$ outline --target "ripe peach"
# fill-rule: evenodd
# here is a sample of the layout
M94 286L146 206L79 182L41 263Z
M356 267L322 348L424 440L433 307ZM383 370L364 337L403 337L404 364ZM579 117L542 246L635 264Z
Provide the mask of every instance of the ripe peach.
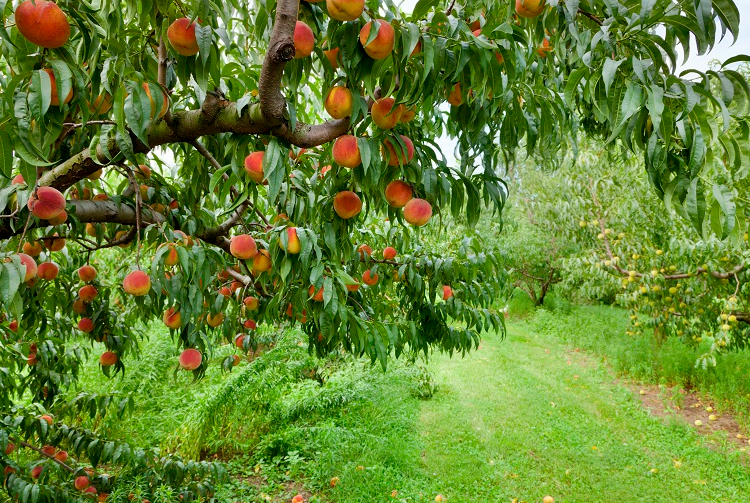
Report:
M91 223L87 223L85 227L85 230L86 234L92 237L96 237L97 235L97 226Z
M42 252L43 248L42 244L37 241L31 242L25 242L22 248L23 252L33 257L37 256Z
M171 243L166 245L169 249L164 260L164 264L169 267L177 265L179 262L179 255L175 245Z
M67 217L68 217L67 213L64 209L59 215L53 218L47 220L49 224L53 226L60 225L67 221Z
M93 320L89 318L82 318L78 323L78 329L83 332L85 333L89 333L93 331L94 327Z
M349 292L354 292L358 291L361 285L355 280L355 283L351 284L347 284L346 287Z
M45 262L38 265L37 271L37 275L40 279L48 281L54 280L58 276L59 272L59 267L53 262Z
M84 265L78 269L78 275L81 281L87 282L92 281L96 278L97 274L96 269L92 266L88 265Z
M90 285L85 285L78 290L79 298L85 302L90 302L94 300L98 295L98 291L94 286Z
M250 296L243 298L243 303L247 310L253 311L257 310L259 305L259 301L256 297Z
M39 466L35 466L31 471L31 477L34 479L39 479L41 475L44 468L44 466L40 465Z
M248 319L243 322L243 326L248 329L254 330L257 328L257 324L254 320L250 319Z
M66 241L64 238L58 238L59 234L54 232L53 238L48 238L43 241L46 247L51 251L60 251L65 247Z
M74 486L77 490L82 491L88 487L90 483L88 478L85 476L80 476L76 478L74 482Z
M385 260L393 260L397 255L397 250L393 247L389 246L384 249L382 253Z
M215 328L222 324L224 320L224 314L222 313L218 313L214 315L209 314L206 318L206 322L210 327Z
M252 153L245 158L244 165L245 170L250 178L256 183L260 184L264 182L265 175L263 169L263 162L264 152L260 151L257 151Z
M315 47L315 37L310 27L305 22L297 21L295 26L294 35L294 41L295 51L294 58L297 59L309 56L313 51Z
M259 272L264 272L270 270L272 265L270 255L267 250L258 250L258 252L253 259L252 269Z
M320 170L320 176L321 178L324 177L327 172L332 168L331 165L325 165L327 166L323 166Z
M377 60L384 59L393 51L395 38L395 32L392 26L384 19L376 19L379 25L379 29L377 34L373 40L367 43L372 25L372 21L367 22L360 31L360 42L364 48L365 52L372 58Z
M463 102L463 98L460 83L456 83L451 90L448 95L448 102L453 106L460 106Z
M399 122L403 124L408 123L414 119L416 115L416 107L413 106L408 108L404 107L402 109L402 114Z
M235 336L234 343L237 348L245 350L244 349L244 343L246 335L247 334L240 333Z
M38 362L37 354L35 353L30 353L27 358L27 364L30 366L35 366Z
M308 290L308 295L311 300L318 302L323 302L324 298L323 296L324 290L322 285L319 290L318 289L316 293L315 285L311 285Z
M94 181L100 179L103 174L103 169L100 169L88 175L87 175L86 179Z
M54 446L48 445L46 445L41 449L44 454L48 456L54 456L56 450Z
M223 286L225 287L220 288L219 293L221 295L227 298L231 297L231 293L232 293L229 287Z
M86 494L97 495L97 491L98 492L96 488L92 486L88 486L83 492Z
M177 53L184 56L193 56L199 52L199 47L197 41L195 32L196 22L191 23L189 18L183 17L175 20L167 29L167 37L170 43Z
M100 365L105 366L111 366L116 364L118 360L118 355L111 351L105 351L100 357L99 361Z
M94 195L92 199L94 201L106 201L110 199L106 193L99 193L95 195Z
M546 58L547 57L547 53L552 51L553 49L548 38L545 38L542 42L542 43L536 50L537 54L542 58Z
M446 301L452 297L453 297L453 291L451 287L447 285L443 285L442 289L443 293L443 300Z
M429 221L432 215L432 206L426 200L416 198L410 200L404 207L404 218L409 223L416 226L423 226Z
M169 328L175 330L181 328L181 315L179 311L175 307L171 307L164 312L163 317L163 323Z
M26 183L22 175L18 174L12 178L12 185L25 185Z
M90 112L94 115L102 115L106 114L111 110L112 106L112 100L110 95L106 93L102 93L96 97L93 101L89 103L89 108Z
M166 113L168 109L169 103L169 99L167 93L157 84L144 82L142 85L142 89L143 88L150 101L151 109L151 119L153 119L156 112L156 108L157 104L155 99L152 96L150 86L154 86L162 91L162 105L157 117L162 118Z
M350 135L342 135L335 140L332 150L332 155L335 162L340 165L347 168L353 168L362 163L360 152L359 150L357 137Z
M62 450L55 453L54 458L59 461L63 463L67 461L68 457L68 453L66 451Z
M20 260L21 264L25 266L25 270L24 283L35 277L37 273L37 265L35 260L30 256L24 253L19 253L18 256Z
M290 503L304 503L304 498L302 495L298 494L299 495L295 495L292 499L292 502Z
M546 0L516 0L515 7L516 12L520 17L529 18L533 18L539 16L544 10L546 6Z
M196 349L190 348L182 352L179 358L179 363L182 368L186 370L195 370L201 365L202 361L202 356L201 352Z
M52 416L46 414L41 416L40 417L40 418L48 423L48 425L52 425L53 424L53 420Z
M135 296L143 296L147 295L151 288L151 279L144 271L137 270L127 274L123 281L123 288L126 293Z
M398 166L401 164L407 164L412 161L415 152L413 143L406 135L399 135L404 144L405 149L393 139L387 139L384 143L384 152L388 165L393 166Z
M237 355L232 355L233 360L232 364L233 366L237 366L240 364L241 360L239 356Z
M243 260L252 259L257 253L257 246L255 240L252 236L245 234L241 234L233 237L230 242L230 253L236 258Z
M53 70L49 69L43 69L49 75L51 88L50 95L51 93L50 105L55 106L59 106L61 105L59 97L55 78ZM64 101L65 104L69 103L73 97L73 91L72 86L69 92Z
M398 124L402 114L403 106L395 104L395 99L391 97L378 99L372 106L371 113L372 120L375 124L382 129L390 129L394 127Z
M243 286L243 284L238 281L232 281L230 288L231 292L233 293L242 288Z
M9 456L14 452L16 446L12 442L8 442L4 451L3 450L4 455Z
M326 3L329 15L334 19L341 21L353 21L360 17L364 10L365 6L365 0L326 0Z
M360 213L362 208L362 204L361 200L357 194L351 191L341 191L334 197L333 206L336 213L341 219L348 219L352 218Z
M480 29L485 19L484 17L481 13L478 18L470 23L468 28L472 31L474 31Z
M61 192L54 188L50 187L39 187L30 197L27 204L28 208L35 217L46 220L58 216L61 212L65 210L66 204L65 198Z
M74 301L72 308L74 313L77 314L84 314L86 310L85 304L83 300L79 299L78 299Z
M371 247L369 245L363 244L358 247L357 251L360 256L362 260L364 260L372 256L373 251Z
M371 274L371 272L368 268L364 273L362 277L363 282L367 285L372 286L373 286L378 283L379 278L378 274Z
M327 94L324 104L326 110L333 119L342 119L351 115L353 107L353 99L352 92L347 88L343 86L333 86Z
M146 180L150 179L152 171L149 166L141 164L135 171L135 176L140 180Z
M422 44L421 39L417 41L417 43L413 49L410 54L410 58L422 52Z
M413 190L411 186L405 182L400 180L394 180L387 185L385 191L385 196L386 200L391 207L398 208L404 207L413 197Z
M339 48L335 48L330 50L323 50L324 54L328 60L332 68L335 70L339 68L338 58Z
M279 237L279 246L283 249L290 254L296 254L300 253L301 249L301 242L297 234L297 231L295 227L290 227L286 229L287 237L287 243L285 247L283 240Z
M59 48L67 42L70 36L70 26L66 15L54 2L45 0L23 0L15 10L15 20L16 26L21 34L32 43L44 48Z

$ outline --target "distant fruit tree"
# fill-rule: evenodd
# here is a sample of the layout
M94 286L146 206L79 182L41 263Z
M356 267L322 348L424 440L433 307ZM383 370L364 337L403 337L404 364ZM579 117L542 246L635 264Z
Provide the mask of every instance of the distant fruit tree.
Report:
M317 355L339 347L385 365L388 354L469 351L483 331L502 329L502 320L491 307L503 278L497 258L471 239L439 256L421 244L419 229L449 216L475 223L484 207L500 212L508 192L499 174L520 150L548 159L580 133L623 145L640 155L657 192L698 220L707 202L727 195L711 188L719 169L739 170L748 128L740 113L748 106L750 87L732 68L677 77L677 49L709 51L721 36L738 36L739 14L732 0L614 0L418 1L411 15L400 12L391 0L264 1L70 0L1 2L3 59L0 142L0 236L4 261L0 263L0 299L5 318L0 329L0 462L11 501L59 502L98 497L101 502L129 473L148 478L150 487L171 486L184 502L210 499L219 470L214 464L186 461L104 438L75 422L79 414L123 413L129 404L116 397L73 392L82 360L93 352L107 375L126 371L129 356L137 352L137 325L158 318L171 330L177 347L174 364L200 378L216 344L235 343L239 355L257 347L257 325L300 324ZM441 136L456 138L456 164L436 143ZM228 371L241 360L236 354L219 363Z

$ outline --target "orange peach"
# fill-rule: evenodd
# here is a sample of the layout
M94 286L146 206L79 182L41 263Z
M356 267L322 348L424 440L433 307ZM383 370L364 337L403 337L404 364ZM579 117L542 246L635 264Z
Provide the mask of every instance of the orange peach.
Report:
M516 12L520 17L529 18L534 18L540 15L544 10L546 6L546 0L516 0L515 7Z
M244 163L244 168L248 175L254 182L259 184L264 183L265 174L264 176L263 164L264 152L260 151L256 151L246 157Z
M373 251L371 247L367 244L363 244L358 247L357 252L360 256L362 260L364 260L372 256Z
M53 218L47 219L48 223L53 226L60 225L63 223L67 221L67 217L68 217L67 213L64 209L60 214Z
M290 254L299 254L301 250L301 242L297 234L297 229L294 227L290 227L286 229L287 237L287 241L285 246L283 239L279 238L279 246L283 249Z
M315 47L315 37L310 27L305 23L297 20L294 31L294 41L295 51L294 58L297 59L307 57L312 53Z
M377 34L373 40L368 43L372 24L372 21L367 22L360 31L360 42L364 48L365 52L372 58L377 60L384 59L393 51L395 39L395 32L392 26L384 19L377 19L379 26Z
M378 282L379 278L378 274L372 274L370 270L369 269L364 272L362 278L363 281L366 285L373 286Z
M359 149L357 136L349 135L342 135L335 140L332 150L332 155L335 162L344 167L353 168L361 164L361 157Z
M49 415L45 414L45 415L40 416L40 420L41 419L48 423L48 425L52 425L53 423L53 417Z
M48 281L54 280L58 276L59 272L59 267L53 262L45 262L38 265L37 271L37 275L40 279Z
M311 285L309 288L308 293L309 298L314 301L319 302L323 302L324 298L323 296L324 292L323 286L321 286L319 290L318 289L316 293L315 285Z
M243 298L243 303L246 309L250 311L254 311L258 309L259 304L259 300L256 297L250 296Z
M385 191L385 196L386 200L391 207L398 208L404 207L413 197L413 190L411 186L405 182L400 180L394 180L387 185Z
M180 365L183 369L192 371L196 369L201 366L202 360L202 356L201 352L196 349L190 348L185 350L180 354L179 361Z
M86 177L88 180L92 180L92 181L100 179L103 174L103 171L104 170L100 169L90 174Z
M83 265L85 266L80 267L77 272L79 277L81 281L87 282L92 281L96 278L97 274L96 270L93 266L87 265Z
M252 236L245 234L240 234L232 238L230 242L230 253L236 258L243 260L252 259L257 253L257 246L255 240Z
M408 123L414 119L416 115L416 108L413 106L408 108L404 107L402 109L402 114L399 122L403 124Z
M253 270L260 272L264 272L270 270L272 265L270 255L267 250L258 250L258 253L253 257L253 261L252 266Z
M361 285L355 280L355 283L351 284L347 284L346 287L349 292L354 292L358 291Z
M105 351L100 357L99 361L100 365L105 366L111 366L116 364L118 360L118 355L111 351Z
M16 26L21 34L32 43L44 48L59 48L67 42L70 36L70 26L66 15L54 2L45 0L25 0L18 5L15 11L15 20Z
M60 251L65 247L66 241L64 238L59 238L59 233L54 233L52 238L48 238L43 241L46 248L47 248L51 251Z
M389 246L384 249L382 253L385 260L393 260L397 255L397 250L393 247Z
M23 176L20 173L12 178L12 185L25 185L26 183Z
M31 242L25 242L22 248L23 252L33 257L39 256L43 250L43 247L41 243L37 241Z
M335 119L342 119L351 115L353 107L353 101L352 92L347 88L343 86L334 86L328 93L325 100L324 107L331 117Z
M59 461L63 462L63 463L67 461L68 457L68 453L66 451L62 450L55 453L54 458Z
M75 300L72 306L73 312L77 314L84 314L86 310L86 307L84 301L80 299L76 299L78 300Z
M80 476L76 478L74 482L74 486L77 490L82 491L86 489L89 485L90 484L89 479L85 476Z
M229 287L225 286L219 289L219 294L227 298L231 297L231 293L232 293Z
M211 327L215 328L222 324L224 320L224 314L222 313L218 313L214 315L209 314L206 318L206 323Z
M254 320L250 319L248 319L243 322L243 327L249 329L254 330L257 328L257 324Z
M443 293L443 300L446 301L453 297L453 291L451 287L447 285L443 285L442 289Z
M78 325L77 325L79 330L85 333L89 333L93 331L94 327L93 320L89 318L81 318L83 319L79 320Z
M86 302L90 302L94 300L98 295L98 291L94 286L90 285L86 285L79 289L78 295L80 299Z
M164 116L168 110L169 102L168 96L166 92L157 84L150 84L145 82L141 85L150 101L151 109L151 118L153 119L156 112L156 108L157 104L155 99L152 96L150 86L154 86L162 91L162 105L159 111L158 116L160 118Z
M171 243L166 245L169 249L164 260L164 265L171 267L177 265L179 262L179 255L176 248L176 245Z
M199 52L199 47L197 41L195 32L196 22L191 23L189 18L183 17L175 20L167 29L167 37L170 43L177 53L184 56L193 56Z
M8 327L11 332L16 333L18 329L19 325L18 321L16 320L11 320Z
M59 97L55 78L53 70L49 69L43 70L49 75L50 79L51 91L50 90L51 95L50 104L53 106L60 106L60 101ZM64 103L68 103L72 100L73 96L73 92L72 87L69 92L64 101Z
M463 98L460 83L456 83L451 90L448 95L448 102L453 106L460 106L463 102Z
M93 101L89 103L89 109L92 114L97 115L102 115L106 114L110 111L112 107L112 102L111 97L108 93L103 93L96 97Z
M328 60L332 68L335 70L339 68L339 64L338 59L339 48L335 48L330 50L323 50L324 54Z
M97 227L96 225L91 223L87 223L85 227L85 230L86 234L92 237L96 237L97 235Z
M44 466L40 465L33 468L32 468L30 473L32 478L35 479L41 478L40 477L44 468Z
M390 129L396 126L400 121L404 106L395 104L395 99L391 97L378 99L372 106L371 111L372 120L375 124L382 129Z
M336 213L341 219L348 219L352 218L360 213L362 208L362 204L361 200L357 194L351 191L341 191L334 197L333 206Z
M415 152L413 143L406 135L399 135L404 145L403 147L393 139L387 139L384 143L384 152L388 165L393 166L398 166L402 164L407 164L412 161Z
M150 179L152 171L149 166L141 164L135 171L135 176L139 179L144 181Z
M19 253L18 256L22 265L25 267L25 271L24 282L28 281L35 277L37 273L37 265L35 260L30 256L24 253Z
M137 270L126 275L123 281L123 288L126 293L135 296L146 296L151 289L151 280L149 275L142 271Z
M33 215L41 219L46 220L57 216L66 208L66 200L62 193L56 189L51 187L38 187L36 191L32 193L28 201L27 206Z
M30 353L27 357L27 364L30 366L35 366L39 361L39 360L36 353Z
M353 21L360 17L364 10L365 6L365 0L326 0L326 3L329 15L334 19L341 21Z
M432 215L432 206L426 200L416 198L410 200L404 207L404 217L407 222L415 226L423 226L429 221Z
M163 317L163 323L169 328L175 330L181 328L181 315L179 311L175 307L171 307L164 312Z
M553 49L548 38L545 38L542 42L542 43L536 50L537 54L542 58L546 58L547 57L547 53L552 51Z

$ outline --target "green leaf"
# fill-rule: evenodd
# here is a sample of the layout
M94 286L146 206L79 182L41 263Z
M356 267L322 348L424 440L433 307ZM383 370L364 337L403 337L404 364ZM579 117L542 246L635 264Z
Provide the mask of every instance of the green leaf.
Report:
M13 165L13 145L10 137L4 129L0 128L0 174L7 179L11 178Z

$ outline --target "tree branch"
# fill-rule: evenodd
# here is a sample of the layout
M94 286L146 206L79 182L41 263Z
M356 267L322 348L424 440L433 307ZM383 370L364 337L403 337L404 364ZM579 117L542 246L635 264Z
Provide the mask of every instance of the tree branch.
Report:
M586 11L580 8L579 7L578 12L580 14L591 20L600 26L603 26L603 20L593 14Z
M278 0L276 6L276 14L267 52L261 70L258 92L263 117L268 121L279 125L283 123L287 105L284 97L281 92L281 84L286 63L294 58L295 50L293 38L298 14L299 0Z

